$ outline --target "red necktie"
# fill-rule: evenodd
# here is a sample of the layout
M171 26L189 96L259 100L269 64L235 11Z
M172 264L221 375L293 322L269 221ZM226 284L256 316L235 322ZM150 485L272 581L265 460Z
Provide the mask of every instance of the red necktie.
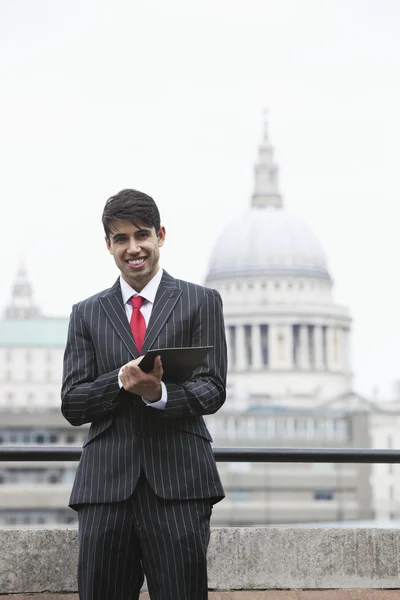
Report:
M145 336L146 332L146 323L142 313L140 309L143 304L145 300L142 296L135 296L130 299L133 307L132 314L130 321L130 326L137 349L140 354Z

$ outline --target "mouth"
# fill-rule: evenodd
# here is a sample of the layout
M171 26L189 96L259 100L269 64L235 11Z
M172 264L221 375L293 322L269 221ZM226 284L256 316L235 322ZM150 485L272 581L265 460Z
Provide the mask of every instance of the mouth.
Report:
M147 257L139 257L137 258L128 260L127 263L129 268L134 269L140 269L145 263Z

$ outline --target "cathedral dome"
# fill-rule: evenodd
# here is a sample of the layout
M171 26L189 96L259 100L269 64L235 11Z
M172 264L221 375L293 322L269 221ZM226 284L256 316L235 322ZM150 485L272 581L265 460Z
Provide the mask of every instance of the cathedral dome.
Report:
M209 282L228 277L257 276L285 276L318 277L330 281L325 255L321 243L309 227L300 219L284 210L277 180L278 168L274 160L273 148L268 139L268 128L265 120L263 139L259 149L259 159L255 167L255 186L250 207L247 212L228 225L218 240L212 252L207 280Z
M213 280L228 277L236 277L250 275L270 275L309 276L330 279L323 249L319 240L311 230L302 220L280 208L268 207L252 207L244 214L227 226L218 240L212 252L207 280Z

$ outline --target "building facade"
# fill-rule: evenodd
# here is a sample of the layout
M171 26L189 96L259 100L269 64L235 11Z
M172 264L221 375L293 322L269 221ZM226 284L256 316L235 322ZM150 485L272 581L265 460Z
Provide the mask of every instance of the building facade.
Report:
M206 286L217 288L223 298L229 358L227 403L219 413L207 418L216 446L245 446L370 447L368 418L345 408L337 411L330 402L350 394L352 389L352 377L350 351L351 321L348 309L334 302L332 279L320 241L303 221L285 210L278 183L278 170L265 121L255 174L254 192L248 210L227 226L218 239L211 257ZM226 525L279 523L372 518L370 467L365 465L283 464L221 465L221 471L228 498L214 509L214 523Z
M215 246L205 284L219 290L223 298L229 359L226 405L216 414L206 418L216 446L275 447L399 447L398 406L378 406L353 394L350 351L351 321L348 308L335 303L333 283L321 242L303 221L285 210L278 183L278 170L265 122L255 173L254 192L247 211L225 228ZM400 518L400 491L397 465L280 464L220 463L219 467L228 497L213 508L214 525L258 525L380 518ZM88 427L72 428L60 413L60 392L63 356L69 318L47 318L36 305L26 271L21 267L12 290L11 298L0 324L0 445L42 444L82 446ZM18 463L0 463L0 527L69 525L76 522L76 514L67 507L68 499L76 468L76 463Z
M81 446L86 433L86 428L78 430L69 425L60 413L60 385L62 374L62 362L69 319L45 317L34 303L33 292L25 269L20 267L13 287L10 301L0 322L0 445L14 446L29 445L44 445ZM40 526L69 525L76 522L76 513L68 508L68 499L77 463L29 462L4 463L0 464L0 527Z

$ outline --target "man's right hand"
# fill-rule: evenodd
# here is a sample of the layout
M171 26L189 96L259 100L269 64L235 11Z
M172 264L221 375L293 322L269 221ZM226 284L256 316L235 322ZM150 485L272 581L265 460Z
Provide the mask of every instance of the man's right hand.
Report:
M141 370L139 364L144 356L138 358L131 361L122 367L120 374L120 379L124 389L132 393L143 397L151 401L157 401L161 396L161 382L163 373L161 357L157 356L154 361L153 369L147 373Z

